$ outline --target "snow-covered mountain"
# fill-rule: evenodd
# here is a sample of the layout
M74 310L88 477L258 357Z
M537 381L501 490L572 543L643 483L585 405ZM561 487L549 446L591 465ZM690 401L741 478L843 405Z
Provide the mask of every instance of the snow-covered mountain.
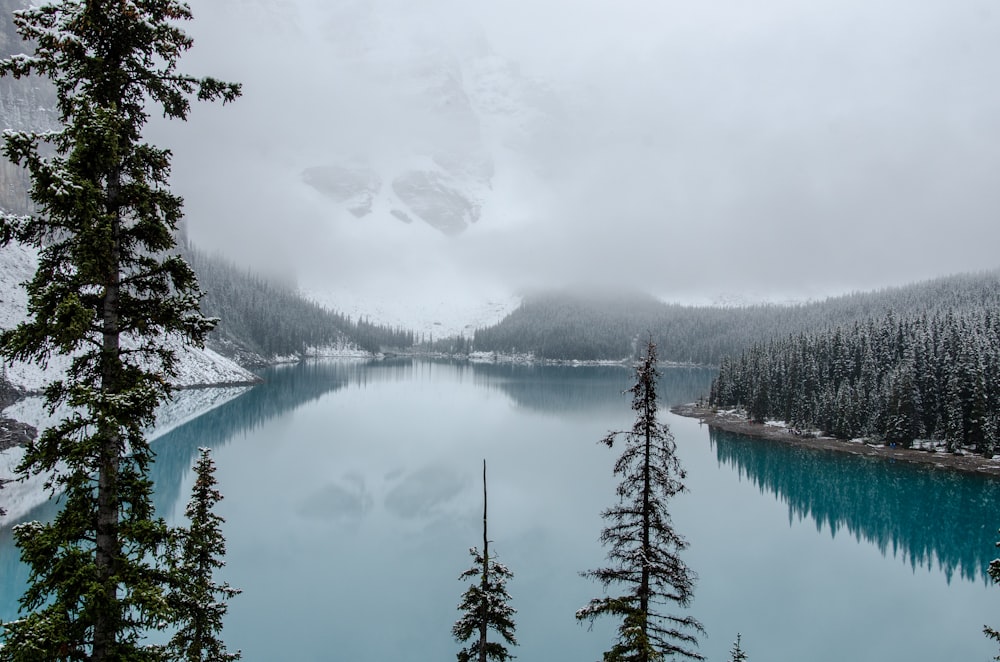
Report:
M30 279L37 266L37 253L31 248L16 243L0 249L0 328L9 329L26 319L27 294L21 284ZM212 350L188 347L175 340L174 348L179 358L176 385L183 386L226 384L244 384L256 381L256 376ZM16 362L6 368L7 379L15 386L26 391L38 391L48 381L68 367L68 358L53 355L45 368L33 363Z
M190 123L159 123L154 112L146 138L175 152L172 187L185 198L192 241L262 271L316 284L326 293L311 298L354 317L417 331L426 336L469 335L475 327L496 322L517 305L517 298L469 278L461 261L477 261L475 254L495 245L498 234L545 214L524 201L524 190L544 191L545 153L558 141L565 112L557 92L493 50L482 28L458 1L440 0L414 4L400 0L192 0L195 20L186 26L199 46L185 56L185 69L244 83L244 98L225 108L196 104ZM0 80L0 128L49 128L53 120L51 96L4 78ZM20 213L28 203L23 170L0 162L0 208ZM24 50L8 22L0 30L0 56ZM9 372L22 387L37 388L43 377L26 365ZM24 6L28 0L0 0L2 10ZM376 262L383 282L375 283L366 275ZM24 280L24 270L3 276L13 283ZM204 374L215 357L210 358L192 374ZM445 277L437 273L444 263L452 266Z
M420 7L423 17L391 0L371 0L335 4L319 13L320 34L317 38L327 48L324 72L334 86L347 92L336 101L347 120L327 129L334 135L345 134L340 151L326 154L300 173L303 182L326 198L331 206L354 217L377 223L425 223L449 237L463 233L505 195L499 181L508 169L531 170L536 139L553 134L558 105L544 84L521 74L518 66L493 52L476 24L455 26L461 19L436 7Z
M417 340L426 339L438 339L457 336L472 338L475 329L496 324L521 304L521 296L494 294L483 298L459 296L453 293L436 297L425 297L418 299L399 297L380 297L370 294L359 294L343 290L333 291L316 289L303 291L303 296L320 305L357 319L365 318L372 323L390 327L398 327L413 331Z

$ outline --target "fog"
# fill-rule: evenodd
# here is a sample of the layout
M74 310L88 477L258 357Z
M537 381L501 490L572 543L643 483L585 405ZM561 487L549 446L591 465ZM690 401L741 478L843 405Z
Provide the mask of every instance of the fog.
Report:
M724 295L754 299L813 298L998 266L1000 139L1000 14L987 0L820 0L816 2L709 0L695 4L675 1L459 0L194 0L188 29L196 43L183 61L186 71L243 82L244 96L231 106L196 104L187 123L153 121L148 137L174 150L173 188L184 196L190 236L196 244L263 271L294 278L312 288L406 297L421 295L472 297L582 283L617 284L643 288L668 300L702 302ZM415 213L444 199L478 219L441 230ZM448 189L433 200L412 196L401 182ZM308 172L337 178L335 196L303 174ZM368 212L351 212L360 198ZM347 171L354 196L346 201Z

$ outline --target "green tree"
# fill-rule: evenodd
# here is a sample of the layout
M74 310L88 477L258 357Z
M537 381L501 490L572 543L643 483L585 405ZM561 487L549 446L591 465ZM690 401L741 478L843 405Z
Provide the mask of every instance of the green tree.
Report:
M168 646L172 657L189 662L228 662L241 658L240 652L228 653L220 636L227 607L227 600L242 593L226 584L216 584L213 578L214 572L224 566L226 543L220 528L224 519L214 512L215 505L223 498L216 486L215 465L208 448L199 448L200 456L194 468L196 478L185 513L189 523L187 528L179 531L179 554L172 574L175 584L167 599L178 628Z
M747 662L749 659L746 653L741 646L741 635L739 632L730 652L730 662Z
M698 645L697 634L705 632L702 626L694 617L665 614L663 610L670 603L686 608L692 600L695 576L680 557L688 542L674 530L667 507L669 499L685 489L682 482L685 476L675 452L675 443L667 425L658 422L656 347L650 339L644 356L636 367L636 382L630 390L636 420L630 431L609 433L601 442L611 447L619 435L624 436L624 448L614 467L614 475L622 477L618 487L619 504L601 514L608 524L601 533L601 542L611 547L607 556L610 566L589 571L582 575L597 579L604 587L621 586L624 592L620 595L596 598L576 613L577 619L594 621L598 616L609 615L619 618L618 641L603 655L606 662L625 661L650 662L672 656L703 659L693 648Z
M987 572L994 584L1000 584L1000 557L991 561L988 566ZM984 624L983 630L987 637L999 643L1000 643L1000 632ZM993 659L1000 660L1000 653ZM1000 541L995 545L1000 548Z
M460 642L473 641L456 655L459 662L486 662L491 659L502 662L513 657L503 643L488 640L489 629L493 629L509 646L517 645L513 617L517 610L509 605L511 598L506 588L506 583L514 574L489 554L489 542L487 534L487 509L486 464L484 459L483 468L483 492L484 498L483 521L483 552L473 547L469 551L474 560L473 566L459 577L464 581L478 577L479 581L471 584L463 595L458 608L464 613L452 628L453 637Z
M51 523L30 522L15 529L15 539L30 570L29 585L21 599L23 617L5 625L1 660L146 660L156 654L142 642L142 633L170 621L164 597L166 525L153 512L148 468L154 457L142 431L153 422L155 407L169 397L176 364L174 349L184 342L200 345L213 324L197 311L200 292L191 268L172 251L183 202L167 188L171 153L143 142L142 135L150 106L172 119L186 119L190 98L231 101L241 93L238 85L180 74L176 69L180 55L193 45L178 23L191 18L189 7L176 0L65 0L14 12L14 23L21 37L35 45L33 53L0 61L0 74L19 78L36 74L49 79L55 87L60 129L51 133L6 132L3 154L29 171L34 215L0 217L0 244L17 241L39 249L39 267L27 287L29 320L0 335L0 350L5 358L45 363L53 353L72 357L66 375L45 387L49 406L68 405L74 413L27 445L20 474L50 472L52 491L63 491L62 508Z

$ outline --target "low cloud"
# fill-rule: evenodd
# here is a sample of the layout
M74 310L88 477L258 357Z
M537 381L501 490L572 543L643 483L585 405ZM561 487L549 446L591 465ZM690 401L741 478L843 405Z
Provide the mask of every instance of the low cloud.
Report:
M187 69L244 82L245 97L228 107L195 106L189 123L152 123L149 137L174 149L174 188L185 197L191 234L197 243L259 268L337 286L418 291L422 288L521 288L599 280L638 286L672 299L710 297L721 292L812 296L891 285L955 272L995 267L1000 193L993 180L1000 164L1000 58L996 9L984 0L902 2L738 3L521 1L489 3L436 0L418 7L394 0L323 3L304 0L198 0L189 29L196 40ZM358 162L394 177L420 152L486 152L494 170L469 197L483 202L480 219L456 236L446 236L418 218L407 224L387 212L398 204L388 184L371 215L358 219L309 186L301 174L310 167ZM439 71L449 71L449 92L476 112L442 110L434 91ZM470 71L468 62L488 62L493 69Z

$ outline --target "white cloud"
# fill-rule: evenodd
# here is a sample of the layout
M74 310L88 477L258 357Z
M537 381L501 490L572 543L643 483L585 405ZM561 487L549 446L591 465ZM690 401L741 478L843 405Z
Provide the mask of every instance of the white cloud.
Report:
M332 3L299 0L198 0L190 29L196 41L187 68L244 81L245 97L229 108L196 107L188 124L153 125L150 136L175 148L175 188L185 196L193 236L199 242L270 270L325 274L332 280L399 287L427 278L429 288L452 282L507 282L511 287L619 277L675 297L738 291L825 292L882 286L964 270L995 267L1000 197L994 178L1000 164L1000 43L994 37L1000 14L987 0L740 2L510 0L506 2L366 0ZM519 64L521 73L545 80L539 124L517 137L485 124L479 128L498 168L480 222L458 237L446 238L419 222L405 225L390 217L357 219L336 209L298 178L304 167L352 158L392 165L411 142L455 140L455 115L414 105L410 87L423 66L484 54L488 48Z

